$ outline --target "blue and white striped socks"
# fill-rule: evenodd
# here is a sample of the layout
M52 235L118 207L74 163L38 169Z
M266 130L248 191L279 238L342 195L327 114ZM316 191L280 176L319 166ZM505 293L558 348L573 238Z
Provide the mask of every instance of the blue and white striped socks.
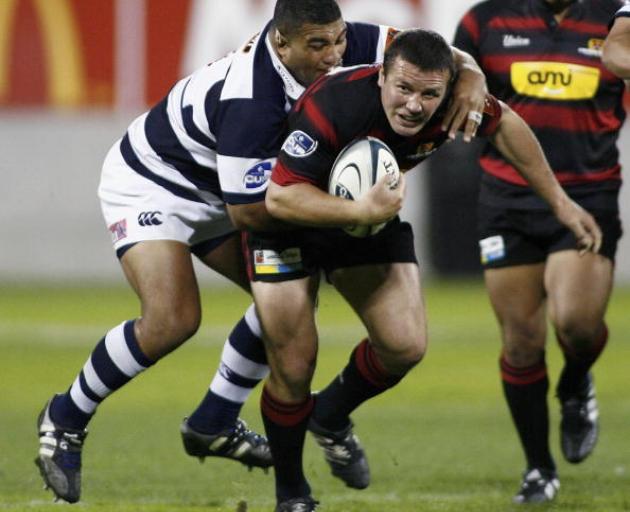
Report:
M134 333L134 320L124 322L111 330L106 335L97 345L69 390L65 394L56 396L51 405L51 419L62 426L77 429L84 429L94 413L98 405L110 394L124 385L140 373L153 364L142 352L139 346Z
M234 425L243 404L254 388L269 372L262 338L262 331L253 303L230 333L223 349L220 365L213 379L206 395L188 421L191 427L197 431L208 434L215 434Z

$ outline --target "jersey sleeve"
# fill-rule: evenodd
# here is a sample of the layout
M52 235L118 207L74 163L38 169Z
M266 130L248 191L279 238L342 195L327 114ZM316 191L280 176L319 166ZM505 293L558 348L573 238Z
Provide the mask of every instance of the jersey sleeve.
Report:
M502 116L502 109L497 98L490 94L487 94L486 96L483 114L482 122L478 130L478 135L485 136L491 136L496 132Z
M220 184L224 200L230 204L247 204L263 200L267 186L285 131L286 114L280 106L270 101L247 99L236 99L228 102L222 110L220 122L221 130L217 137L217 165Z
M612 26L617 18L626 17L630 17L630 4L625 4L627 5L622 6L615 14L613 18L610 22L608 27L609 31L612 27Z
M363 64L382 63L385 50L395 35L399 30L390 26L353 22L347 22L347 46L343 58L343 66L351 66Z
M317 103L314 97L310 95L302 98L299 104L299 108L293 111L289 118L289 134L283 144L274 169L271 178L277 184L285 186L297 183L310 183L321 188L325 188L329 174L337 154L336 149L338 145L336 132L331 120Z

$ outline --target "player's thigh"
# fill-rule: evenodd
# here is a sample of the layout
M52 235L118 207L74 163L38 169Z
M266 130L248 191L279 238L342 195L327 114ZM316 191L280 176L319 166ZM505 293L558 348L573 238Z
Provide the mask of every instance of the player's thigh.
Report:
M528 364L529 360L538 358L545 342L546 330L546 299L544 285L544 267L547 255L546 247L549 237L549 214L541 211L515 210L490 205L480 202L478 206L478 233L481 263L484 269L484 279L491 303L500 326L506 355L513 364Z
M316 362L318 340L315 319L315 309L318 279L315 275L296 279L276 282L252 281L252 290L259 318L262 326L268 361L271 370L270 381L271 388L279 398L291 401L301 399L308 390Z
M533 360L538 358L545 344L546 332L546 299L544 285L544 263L536 263L485 269L484 274L485 285L493 308L501 329L502 339L507 357L512 364L521 365L533 364Z
M611 260L599 254L588 253L581 256L574 249L552 253L548 258L545 274L545 285L547 290L550 316L554 326L558 331L572 339L589 341L596 336L601 327L613 285L613 264Z
M174 323L178 317L182 323L197 324L200 317L199 291L193 267L189 247L180 242L171 240L149 240L135 244L124 253L120 261L125 275L141 300L141 315L145 321L166 321L171 318Z
M316 342L315 319L315 310L318 279L315 275L302 278L276 282L254 281L251 285L256 307L264 333L266 342L271 352L289 349L296 352L305 346L311 345Z
M426 315L422 293L419 266L414 263L391 263L339 268L332 272L330 276L332 283L361 318L368 331L369 336L377 351L381 349L391 352L408 352L412 357L421 358L426 349L427 339Z

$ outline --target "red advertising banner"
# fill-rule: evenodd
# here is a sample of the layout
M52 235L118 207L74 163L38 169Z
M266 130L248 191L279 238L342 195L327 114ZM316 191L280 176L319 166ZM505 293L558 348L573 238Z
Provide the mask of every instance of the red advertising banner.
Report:
M124 44L125 38L116 33L116 10L118 2L114 0L0 0L0 106L38 106L71 107L91 105L108 107L115 104L116 90L116 44ZM144 100L149 103L159 99L180 74L180 64L191 0L130 0L141 2L145 18L142 24L146 29L144 48L146 52L141 72L145 78ZM118 49L118 54L125 51L124 47Z

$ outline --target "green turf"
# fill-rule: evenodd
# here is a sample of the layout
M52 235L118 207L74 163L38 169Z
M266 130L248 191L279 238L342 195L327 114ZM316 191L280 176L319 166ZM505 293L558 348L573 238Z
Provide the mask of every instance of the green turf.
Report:
M322 511L515 511L523 508L510 505L524 462L501 395L497 369L498 344L496 327L482 287L476 282L430 283L426 292L431 343L425 361L396 389L368 403L355 414L357 431L368 449L374 483L365 491L350 491L330 476L316 445L309 438L304 461ZM104 403L91 425L84 456L84 488L82 504L73 507L86 511L267 511L273 509L273 479L259 470L249 473L236 463L207 460L203 466L183 453L178 432L179 421L198 403L211 378L225 337L248 303L247 295L228 289L203 291L204 317L202 329L191 341ZM41 488L40 478L32 461L36 452L35 418L47 397L69 385L96 342L113 324L136 315L138 307L130 291L114 288L26 288L1 286L0 291L0 510L61 510ZM630 511L630 398L627 393L630 355L630 289L615 291L608 317L611 333L610 344L596 371L602 417L602 436L594 455L580 466L572 466L559 459L557 404L552 400L552 446L558 460L562 486L558 502L534 510L575 511ZM319 316L322 342L315 387L323 386L346 361L348 353L363 333L354 317L330 289L322 292ZM259 430L258 393L245 408L243 416ZM556 376L562 362L557 348L551 343L548 356L551 375Z

